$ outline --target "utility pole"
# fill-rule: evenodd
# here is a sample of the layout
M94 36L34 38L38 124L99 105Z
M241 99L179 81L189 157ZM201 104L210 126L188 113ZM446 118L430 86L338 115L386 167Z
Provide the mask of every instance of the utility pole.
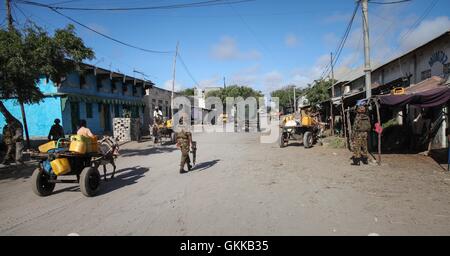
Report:
M171 117L173 120L174 112L174 89L175 85L176 67L176 63L178 52L179 42L177 41L176 49L174 57L173 70L172 90L171 95Z
M226 82L225 77L223 77L224 89L226 89Z
M294 114L296 113L297 109L296 93L296 87L294 84L293 88L294 102Z
M27 148L30 148L30 142L28 129L25 112L24 106L23 102L22 102L19 100L21 111L23 123L23 127L25 132L26 138ZM12 32L14 31L13 18L11 12L11 0L7 0L5 1L6 5L6 9L7 13L6 12L8 24L8 29L11 33Z
M335 84L334 75L334 71L333 58L333 54L331 51L330 55L331 73L331 90L330 109L330 119L331 117L330 123L331 135L334 135L334 121L333 104L333 98L335 97L335 93L334 82Z
M363 27L364 35L364 49L365 67L364 65L365 79L366 97L368 100L371 96L371 74L370 53L370 47L369 34L368 13L368 0L361 0L362 6Z

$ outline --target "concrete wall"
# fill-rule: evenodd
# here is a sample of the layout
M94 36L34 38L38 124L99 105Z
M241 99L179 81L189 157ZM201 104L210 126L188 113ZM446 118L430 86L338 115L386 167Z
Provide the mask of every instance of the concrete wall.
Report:
M101 80L102 86L97 89L97 79L92 73L85 76L86 83L80 87L80 76L76 73L71 73L60 87L56 87L51 80L47 81L45 77L40 78L38 85L43 93L48 95L40 104L25 105L25 109L29 131L29 135L33 137L39 136L47 136L50 128L55 118L60 118L66 135L73 133L72 127L70 100L65 101L65 106L62 106L62 99L58 96L48 96L57 93L64 93L88 95L115 99L132 100L141 100L143 95L143 90L138 86L134 97L132 93L133 84L127 83L127 92L122 92L122 81L116 81L116 90L112 91L112 86L109 78ZM87 117L86 102L79 102L79 119L86 119L88 127L96 134L102 135L105 131L105 126L102 121L101 114L98 103L92 102L92 118ZM15 100L3 100L6 107L18 120L22 121L20 107ZM119 113L116 113L114 104L109 104L110 120L110 131L112 132L113 122L112 124L113 117L123 116L123 106L119 104L118 109ZM143 121L143 107L141 105L138 112L140 117ZM3 118L0 121L0 128L2 129L5 123Z
M61 105L59 97L47 97L40 104L26 105L24 107L27 120L29 135L31 137L39 137L43 136L47 137L48 133L53 122L56 117L62 120ZM11 113L17 119L22 122L22 116L21 112L20 107L16 100L3 100L4 105ZM2 130L5 124L5 119L1 117L0 122L0 129ZM70 126L63 126L64 130L69 129L70 131Z

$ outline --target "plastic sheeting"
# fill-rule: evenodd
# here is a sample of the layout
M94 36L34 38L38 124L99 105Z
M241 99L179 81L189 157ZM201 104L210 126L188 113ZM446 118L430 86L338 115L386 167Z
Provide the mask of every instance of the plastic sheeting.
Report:
M441 86L443 87L439 87L425 91L420 92L411 94L397 95L390 95L378 96L381 105L384 105L400 107L408 104L413 105L424 108L440 106L446 104L450 99L450 88L446 86Z

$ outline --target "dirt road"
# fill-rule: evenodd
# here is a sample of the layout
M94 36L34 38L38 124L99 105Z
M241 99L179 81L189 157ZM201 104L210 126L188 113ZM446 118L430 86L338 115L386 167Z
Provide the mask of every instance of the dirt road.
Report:
M101 194L93 198L85 198L74 184L58 184L53 195L44 198L34 195L29 184L30 171L0 174L0 235L66 235L73 232L82 235L364 235L375 233L382 235L450 235L450 175L426 157L407 155L401 156L393 155L385 156L382 167L374 165L355 167L349 165L350 152L318 146L308 149L294 145L281 149L275 144L260 144L258 134L195 134L194 139L198 141L198 164L194 171L180 176L178 171L180 152L173 146L153 146L151 142L126 144L122 149L122 155L118 160L118 171L115 180L102 183Z

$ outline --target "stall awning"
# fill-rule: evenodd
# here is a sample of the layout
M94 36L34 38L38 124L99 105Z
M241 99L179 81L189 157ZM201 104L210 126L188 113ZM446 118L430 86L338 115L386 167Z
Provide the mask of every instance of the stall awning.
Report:
M409 104L414 105L425 108L426 107L433 107L440 106L447 103L450 99L450 89L447 85L442 85L444 79L437 77L433 77L418 83L420 84L413 85L407 88L405 94L401 95L386 95L378 96L380 104L384 105L400 107Z
M75 102L100 103L103 104L129 105L130 106L145 106L145 103L141 100L131 100L112 98L101 97L88 95L72 94L63 94L65 95L60 95L62 100L62 106L64 111L64 109L66 104L65 104L67 100Z

